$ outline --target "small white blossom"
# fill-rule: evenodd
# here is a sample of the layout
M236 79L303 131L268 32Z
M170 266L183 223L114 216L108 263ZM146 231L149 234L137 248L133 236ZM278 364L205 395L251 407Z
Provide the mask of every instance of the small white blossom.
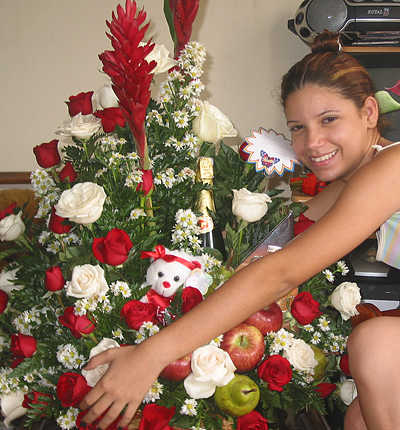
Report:
M338 261L337 264L338 271L344 276L344 275L348 274L349 270L347 266L344 261L340 260L342 261Z
M333 273L329 270L327 269L322 272L326 277L326 278L329 282L333 282L335 278L334 277Z
M197 402L195 399L186 399L180 411L181 414L191 416L195 416L197 415L197 411L196 408L198 403Z
M131 297L132 292L131 291L128 284L126 282L122 281L116 281L110 285L110 289L112 293L116 296L122 295L125 299Z
M217 347L220 347L221 343L223 339L223 335L221 335L212 340L209 344Z
M318 319L318 327L324 332L330 331L331 330L329 326L330 321L326 319L326 316L323 316Z
M67 412L59 416L56 421L57 421L58 426L60 426L62 430L67 430L72 429L76 427L76 420L80 411L79 409L74 408L70 407Z
M160 399L160 396L163 392L163 385L157 381L156 381L153 386L146 395L143 400L144 403L149 403L154 402L159 399Z
M130 214L130 218L131 220L135 220L141 217L145 217L146 215L145 211L142 209L133 209Z

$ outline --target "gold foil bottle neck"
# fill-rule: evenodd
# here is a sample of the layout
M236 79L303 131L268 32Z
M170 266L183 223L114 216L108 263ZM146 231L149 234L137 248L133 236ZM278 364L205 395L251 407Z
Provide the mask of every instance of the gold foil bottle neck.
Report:
M196 182L202 182L211 185L213 184L214 170L214 160L210 157L200 157L197 159L196 178Z

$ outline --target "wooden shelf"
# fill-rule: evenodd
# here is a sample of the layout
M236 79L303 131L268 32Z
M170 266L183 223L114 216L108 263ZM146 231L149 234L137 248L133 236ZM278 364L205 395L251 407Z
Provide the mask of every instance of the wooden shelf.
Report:
M365 67L369 68L378 67L400 67L400 47L378 46L347 46L343 48L343 52L345 52L353 56L362 63Z

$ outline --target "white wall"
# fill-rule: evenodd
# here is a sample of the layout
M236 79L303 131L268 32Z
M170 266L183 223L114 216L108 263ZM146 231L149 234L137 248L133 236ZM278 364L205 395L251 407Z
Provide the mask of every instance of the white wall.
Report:
M64 102L71 95L100 88L107 79L102 73L98 53L111 48L105 33L106 29L105 21L109 20L118 3L114 0L0 0L2 23L0 27L0 119L1 141L0 171L21 171L32 170L37 167L32 149L35 145L54 139L57 128L67 117L67 108ZM276 91L281 77L291 65L309 51L308 47L287 29L287 20L293 18L301 0L200 0L200 8L191 39L202 42L207 48L207 61L203 78L207 88L202 97L218 107L228 116L239 132L239 137L225 142L234 146L260 127L270 128L288 135L282 111L276 96ZM150 32L156 43L165 45L172 51L172 44L163 13L163 0L138 0L138 6L143 6L152 22Z

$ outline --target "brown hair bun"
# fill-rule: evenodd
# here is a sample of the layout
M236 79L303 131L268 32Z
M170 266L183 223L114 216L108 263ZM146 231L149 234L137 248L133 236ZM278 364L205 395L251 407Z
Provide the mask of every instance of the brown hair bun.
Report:
M312 44L311 51L313 53L338 52L341 51L342 44L341 37L340 33L332 33L326 30L324 32L316 36Z

